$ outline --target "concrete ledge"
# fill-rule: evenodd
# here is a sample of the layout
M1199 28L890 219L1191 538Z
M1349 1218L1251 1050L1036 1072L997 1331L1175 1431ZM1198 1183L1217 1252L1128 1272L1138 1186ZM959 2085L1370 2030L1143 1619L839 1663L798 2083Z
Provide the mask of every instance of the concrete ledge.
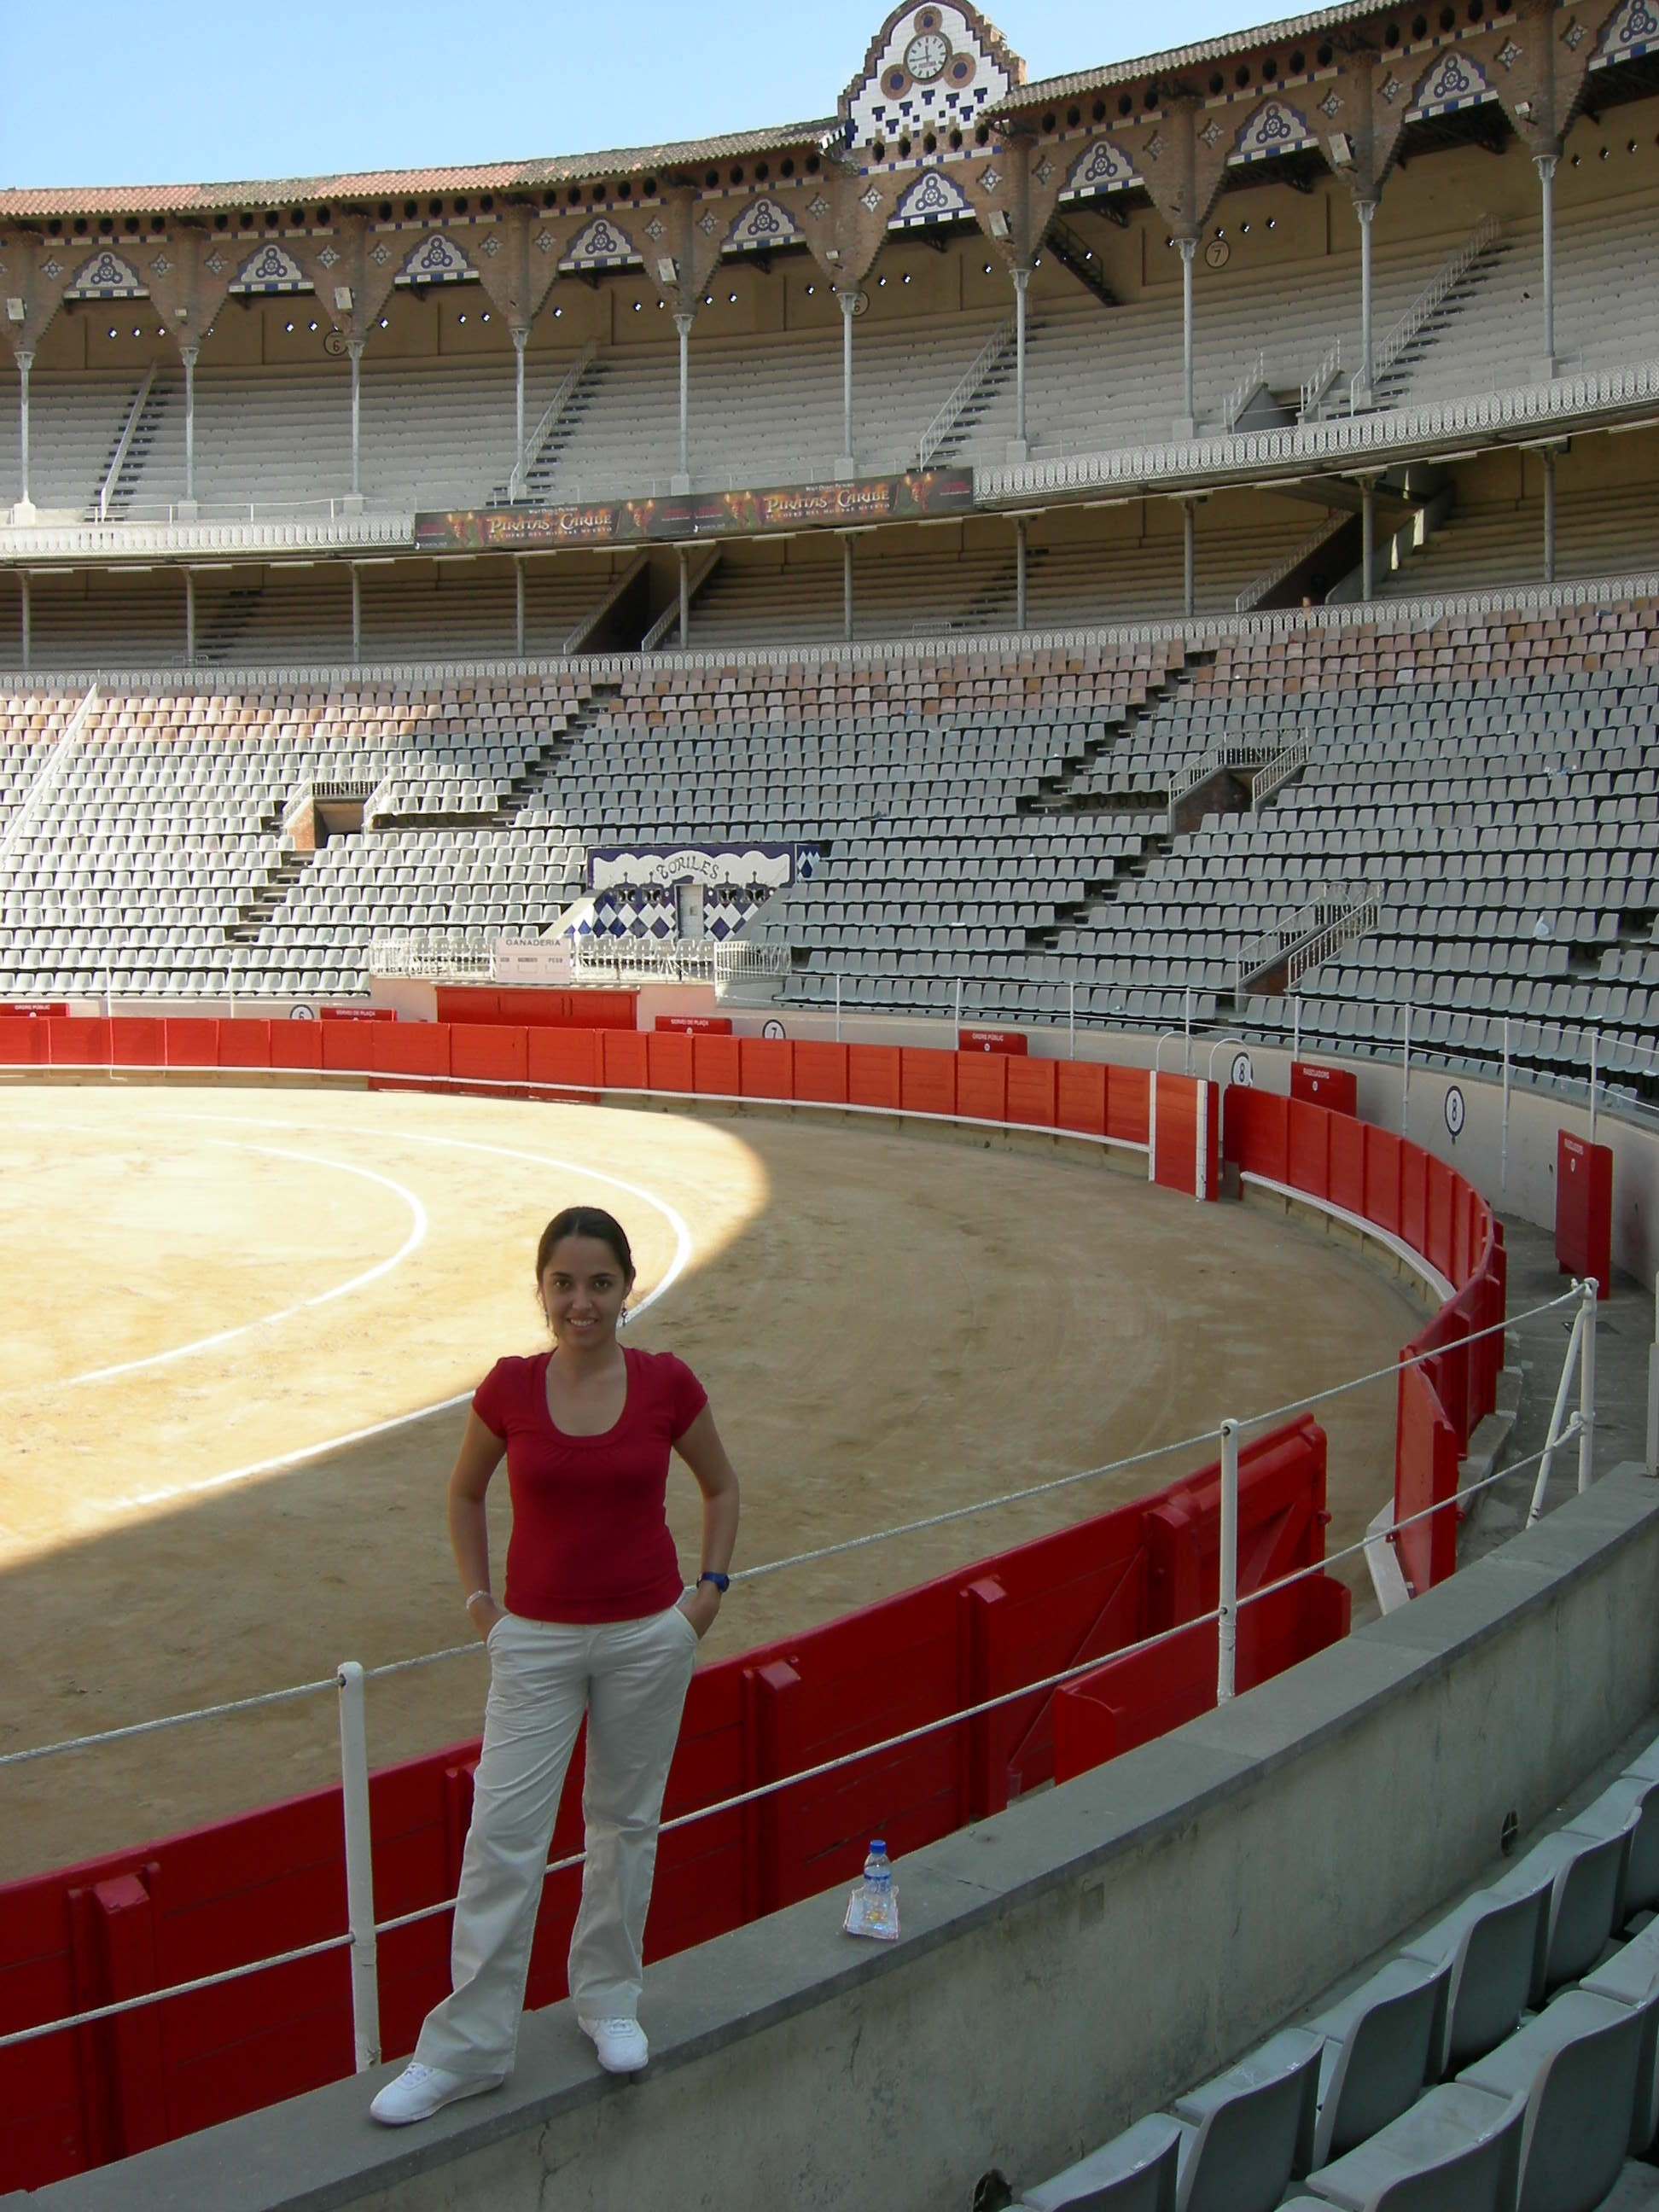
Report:
M1059 1790L1041 1793L899 1863L903 1939L893 1948L855 1945L839 1933L840 1893L805 1903L651 1969L644 2012L655 2056L637 2082L599 2076L566 2003L526 2019L515 2076L501 2090L397 2133L375 2128L365 2106L387 2068L12 2202L58 2212L255 2212L355 2204L373 2212L633 2205L767 2212L785 2205L825 2212L961 2212L979 2175L994 2166L1023 2184L1050 2172L1245 2048L1489 1865L1506 1814L1534 1825L1633 1729L1659 1699L1659 1487L1626 1467L1452 1581L1234 1704Z

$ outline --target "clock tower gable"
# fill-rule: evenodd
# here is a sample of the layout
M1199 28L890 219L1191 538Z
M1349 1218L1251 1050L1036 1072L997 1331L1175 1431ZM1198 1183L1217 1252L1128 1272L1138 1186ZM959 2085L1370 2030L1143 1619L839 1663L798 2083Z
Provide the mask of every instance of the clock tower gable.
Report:
M987 107L1026 79L1024 62L1011 52L1001 34L971 5L928 0L919 5L913 2L890 15L867 50L863 70L842 95L838 108L845 146L854 150L924 134L970 129Z

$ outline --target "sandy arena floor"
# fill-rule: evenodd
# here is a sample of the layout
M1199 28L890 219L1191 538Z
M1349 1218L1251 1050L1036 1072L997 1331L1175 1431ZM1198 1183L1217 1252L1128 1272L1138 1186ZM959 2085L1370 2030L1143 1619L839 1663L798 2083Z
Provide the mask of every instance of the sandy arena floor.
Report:
M464 1641L469 1633L447 1540L443 1494L469 1392L497 1354L539 1344L531 1276L536 1237L551 1212L579 1198L609 1206L630 1227L649 1304L633 1340L681 1352L702 1375L744 1486L739 1568L1091 1466L1288 1400L1387 1362L1419 1323L1420 1310L1355 1253L1252 1207L1198 1206L1106 1168L1084 1148L1014 1149L865 1121L661 1113L398 1094L132 1085L12 1087L0 1092L0 1265L10 1291L0 1361L1 1752L310 1680ZM332 1688L323 1696L0 1771L0 1881L128 1846L338 1778ZM1210 1448L733 1589L704 1662L774 1638L1150 1489L1215 1454ZM371 1686L371 1759L383 1765L477 1734L486 1681L483 1657L465 1656ZM1392 1480L1393 1383L1349 1395L1330 1407L1332 1548L1358 1537ZM683 1559L696 1571L696 1486L678 1464L670 1498ZM509 1523L504 1468L490 1495L497 1581Z

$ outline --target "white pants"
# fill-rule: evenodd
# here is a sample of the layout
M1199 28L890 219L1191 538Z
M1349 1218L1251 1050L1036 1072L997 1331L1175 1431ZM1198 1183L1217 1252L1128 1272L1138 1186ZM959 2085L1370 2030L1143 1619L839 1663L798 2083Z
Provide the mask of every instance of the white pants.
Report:
M679 1606L640 1619L584 1626L550 1623L505 1613L489 1632L491 1683L452 1936L452 1993L426 2017L414 2055L421 2063L471 2078L512 2069L535 1924L565 1773L584 1712L589 1717L583 1802L586 1839L580 1905L569 1949L569 1994L586 2017L635 2017L642 1980L641 1944L653 1876L661 1804L699 1637Z

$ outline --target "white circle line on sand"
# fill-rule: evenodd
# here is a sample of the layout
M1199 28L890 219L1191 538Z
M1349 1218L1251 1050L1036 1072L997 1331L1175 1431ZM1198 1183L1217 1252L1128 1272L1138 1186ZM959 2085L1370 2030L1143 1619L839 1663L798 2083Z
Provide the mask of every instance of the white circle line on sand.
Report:
M409 1210L412 1225L399 1249L371 1267L329 1289L246 1322L155 1354L31 1386L31 1390L0 1392L0 1402L15 1397L100 1382L170 1364L228 1344L240 1336L277 1325L362 1290L398 1267L418 1249L428 1235L428 1218L421 1200L404 1185L379 1171L325 1157L232 1138L208 1140L234 1151L252 1152L329 1169L381 1185L399 1198Z
M403 1414L274 1457L188 1483L120 1498L95 1502L95 1509L109 1514L161 1503L297 1467L334 1451L395 1431L411 1423L471 1402L470 1390ZM585 1176L635 1196L657 1211L668 1223L676 1240L674 1256L661 1281L630 1310L636 1315L645 1311L667 1291L689 1264L696 1249L689 1226L672 1204L643 1187L594 1167L552 1156L467 1139L399 1129L396 1137L436 1146L476 1152ZM164 1118L208 1123L227 1121L266 1128L293 1128L293 1124L276 1117L178 1114ZM313 1121L307 1126L330 1133L362 1136L365 1132L351 1126Z

